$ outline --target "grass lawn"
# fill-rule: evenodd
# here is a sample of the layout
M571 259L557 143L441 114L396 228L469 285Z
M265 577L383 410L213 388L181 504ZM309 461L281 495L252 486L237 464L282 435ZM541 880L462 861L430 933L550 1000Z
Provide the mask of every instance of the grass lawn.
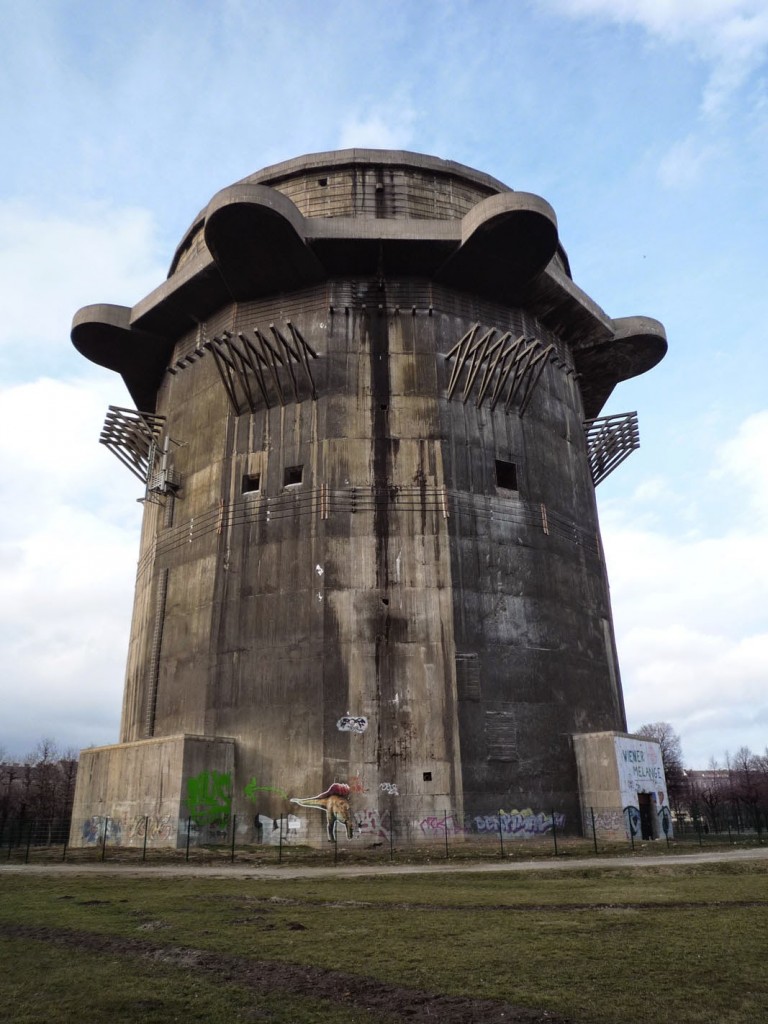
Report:
M693 866L506 874L395 875L384 877L259 880L257 876L229 880L179 877L0 875L0 1018L16 1024L92 1020L275 1022L442 1020L516 1020L501 1003L551 1013L580 1022L714 1022L730 1024L768 1020L768 863L744 862ZM478 1006L446 1006L431 1018L424 991L475 1001ZM487 1000L498 1001L498 1016L488 1007Z

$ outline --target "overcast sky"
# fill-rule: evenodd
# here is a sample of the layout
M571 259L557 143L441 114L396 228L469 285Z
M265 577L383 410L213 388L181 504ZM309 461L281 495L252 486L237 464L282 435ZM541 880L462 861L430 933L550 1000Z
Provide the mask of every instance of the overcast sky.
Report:
M768 0L370 0L313 2L0 0L0 104L3 159L0 163L0 749L22 757L45 735L67 748L116 742L138 545L140 485L97 440L107 404L131 405L119 377L82 359L68 341L72 314L85 303L134 304L164 278L175 247L194 216L218 189L270 163L310 152L355 146L408 149L460 161L552 203L576 282L612 316L651 315L666 324L671 349L659 368L617 388L604 412L639 411L642 447L598 489L629 725L667 719L681 735L686 763L698 768L744 745L763 752L768 742L768 398L766 244L768 215Z

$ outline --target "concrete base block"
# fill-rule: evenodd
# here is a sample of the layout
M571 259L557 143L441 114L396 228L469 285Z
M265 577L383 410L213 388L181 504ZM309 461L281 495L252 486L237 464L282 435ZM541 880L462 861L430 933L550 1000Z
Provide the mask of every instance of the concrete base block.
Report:
M232 738L177 735L85 750L81 751L70 837L70 846L85 848L105 841L111 846L148 847L183 847L187 840L185 824L190 816L196 821L195 836L199 834L199 826L207 827L221 822L226 829L231 813L231 785L235 762L235 742Z

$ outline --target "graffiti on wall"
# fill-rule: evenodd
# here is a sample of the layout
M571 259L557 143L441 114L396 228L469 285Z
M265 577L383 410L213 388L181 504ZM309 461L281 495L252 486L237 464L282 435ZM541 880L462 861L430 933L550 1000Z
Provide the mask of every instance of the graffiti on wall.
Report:
M639 808L629 805L624 808L624 813L627 835L629 837L634 837L641 834L641 820Z
M355 793L365 793L367 791L363 777L358 773L349 777L350 792Z
M116 845L120 844L122 840L122 822L116 818L94 815L84 821L81 832L81 837L86 844L95 844L103 842L106 837L106 842Z
M399 796L399 791L397 785L393 783L387 782L381 782L379 785L379 789L386 794L390 796Z
M593 822L595 835L602 832L615 833L625 833L626 823L625 815L621 811L615 810L604 810L585 814L584 819L584 831L586 836L592 834Z
M325 814L328 838L333 843L336 839L336 824L342 824L346 829L348 839L353 839L355 823L352 818L348 797L350 792L350 786L345 783L334 783L324 792L314 797L308 798L291 798L291 803L304 807L313 807L323 810Z
M564 813L555 812L548 814L541 812L535 814L529 807L521 811L514 810L507 812L502 810L496 815L475 816L473 820L475 829L478 833L499 832L510 835L541 835L551 832L554 827L561 829L565 826L566 817Z
M231 777L229 773L215 771L204 771L189 779L187 783L187 797L186 804L189 817L195 821L198 826L211 826L230 818L231 813L232 797Z
M360 838L378 841L390 841L390 818L388 813L381 814L377 809L366 809L356 814L356 825Z
M254 837L257 843L268 845L282 845L299 839L302 832L306 827L304 821L292 813L275 819L259 813L254 817L253 828Z
M277 787L266 785L260 785L257 779L252 777L244 787L243 792L247 799L256 803L258 793L269 793L287 799L288 795L285 791Z
M168 839L172 835L174 824L170 815L159 816L145 815L137 815L132 820L127 830L129 840L139 839L143 840L146 834L147 841L160 841Z
M639 807L641 802L640 794L649 794L652 805L656 806L658 824L652 827L656 837L671 835L672 827L666 792L666 782L660 746L656 741L627 737L616 737L614 741L621 799L624 810L625 830L627 839L643 835Z
M450 814L444 814L441 816L437 815L429 816L421 820L419 824L420 830L423 835L432 838L464 834L470 830L465 822L454 815Z
M365 732L368 726L368 719L364 716L359 716L355 717L347 715L340 718L337 722L337 730L344 732L352 732L361 734Z

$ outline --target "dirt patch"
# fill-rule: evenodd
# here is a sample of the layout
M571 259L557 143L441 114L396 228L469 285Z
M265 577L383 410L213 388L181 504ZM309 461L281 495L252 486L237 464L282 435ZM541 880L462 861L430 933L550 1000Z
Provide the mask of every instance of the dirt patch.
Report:
M344 900L325 900L313 898L251 897L248 901L249 907L278 902L286 906L307 906L329 909L369 909L379 911L415 911L419 913L440 912L474 912L481 908L483 912L502 912L525 913L555 912L560 913L589 911L683 909L742 908L767 907L768 900L664 901L642 901L615 903L548 903L544 904L526 903L502 904L447 904ZM216 899L239 899L242 903L242 897L220 896ZM265 912L266 907L262 907L261 912ZM245 910L246 906L239 908Z
M0 936L38 941L65 946L69 949L112 955L139 957L171 967L214 975L220 983L224 981L267 994L290 992L374 1011L414 1024L528 1024L574 1024L572 1019L544 1010L532 1010L497 1001L448 996L399 987L373 978L309 966L271 961L254 961L247 958L176 946L156 946L142 939L132 939L77 931L20 925L0 925Z

